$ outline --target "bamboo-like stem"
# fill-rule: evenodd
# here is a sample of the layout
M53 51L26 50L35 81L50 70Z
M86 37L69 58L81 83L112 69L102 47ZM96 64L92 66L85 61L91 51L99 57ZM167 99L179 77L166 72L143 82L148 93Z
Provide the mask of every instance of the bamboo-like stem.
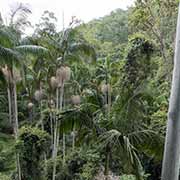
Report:
M43 132L44 130L44 126L43 119L42 110L43 104L41 99L40 101L40 114L41 128ZM45 165L44 170L45 168L45 174L47 174L47 161L46 152L44 152L44 159Z
M60 90L60 111L62 111L63 103L64 89L64 82L62 82L62 86Z
M14 118L15 122L15 136L17 140L18 134L18 115L17 100L16 85L16 83L13 83L13 88L14 94L13 92L14 96L14 116L15 120Z
M64 90L64 81L62 84L61 92L60 97L61 95L60 100L60 111L62 111L63 104ZM63 130L63 164L65 164L65 150L66 152L65 145L66 147L65 142L65 137L64 128Z
M110 152L109 143L106 148L106 152L105 167L105 173L104 171L105 176L105 180L106 180L110 179L108 178L109 174L109 168L110 156ZM108 107L107 112L107 118L109 122L110 118L111 104L111 90L110 86L108 86L107 91L106 95L105 93L106 97L105 95L107 106L108 106L107 109Z
M56 113L55 115L55 120L54 131L54 135L53 150L52 154L53 162L53 169L52 180L55 180L56 174L56 163L57 151L57 147L58 149L57 144L59 143L58 140L59 139L58 132L58 123ZM58 111L59 107L59 88L57 88L56 91L56 111Z
M52 155L53 159L53 172L52 179L55 180L56 172L56 149L57 139L56 141L57 137L57 121L55 117L55 121L54 136L53 151Z
M104 103L105 111L105 115L107 119L107 121L109 116L108 113L108 106L107 108L108 104L108 92L105 92L104 97L105 100L104 101L105 105Z
M28 110L29 112L29 121L32 122L33 118L33 108Z
M42 113L42 107L43 103L42 105L42 100L40 100L40 119L41 125L41 129L44 130L43 118Z
M53 147L53 116L52 109L50 109L50 124L51 134L52 138L51 139L51 147Z
M75 147L75 124L73 128L72 141L72 150L74 153Z
M104 172L105 176L105 180L106 180L110 179L108 178L109 172L109 167L110 155L109 148L107 144L106 153L105 166L105 174Z
M65 133L63 131L63 164L65 164L65 154L66 156L65 152L66 154L66 148L65 137Z
M17 99L16 84L16 82L14 82L13 84L12 82L13 88L12 87L13 91L13 103L15 103L11 106L14 106L14 126L15 138L17 141L18 135L18 114ZM17 163L18 179L19 180L21 180L21 168L20 164L19 153L16 154Z
M18 180L21 180L21 169L20 162L19 153L16 153L16 158L17 168L18 176Z
M108 101L107 99L108 103L108 117L110 115L111 105L111 88L109 86L108 90L107 95L108 93Z
M9 122L11 125L12 121L12 109L11 105L12 107L11 100L11 94L9 86L7 88L8 97L8 101L9 115Z

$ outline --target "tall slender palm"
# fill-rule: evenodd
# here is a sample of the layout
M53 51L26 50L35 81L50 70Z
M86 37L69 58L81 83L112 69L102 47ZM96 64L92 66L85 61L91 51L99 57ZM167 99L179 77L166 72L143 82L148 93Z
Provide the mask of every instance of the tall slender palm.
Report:
M10 121L12 121L15 136L16 140L18 136L18 115L17 98L16 83L17 79L16 76L15 67L19 67L23 65L23 61L27 53L38 54L47 51L45 48L31 45L21 45L20 42L20 33L13 29L13 27L2 26L0 30L0 40L1 38L0 45L0 55L2 70L3 71L7 81L8 100L9 102L9 115ZM20 171L20 165L18 161L19 180L20 178L21 180Z

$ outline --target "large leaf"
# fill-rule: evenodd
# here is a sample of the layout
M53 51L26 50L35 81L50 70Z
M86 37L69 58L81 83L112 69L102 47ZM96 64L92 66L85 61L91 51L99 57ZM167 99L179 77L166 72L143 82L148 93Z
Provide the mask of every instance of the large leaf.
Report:
M8 47L8 48L12 47L16 44L18 43L17 37L15 32L13 31L14 30L8 27L0 27L0 45L5 46L3 47Z
M16 51L11 49L0 46L0 58L1 62L0 62L1 64L6 63L6 64L9 63L13 63L11 62L15 61L17 62L20 58L21 55Z
M48 54L48 50L45 48L41 46L31 45L19 45L21 46L16 46L14 49L19 52L23 54L32 54L38 56L44 56Z
M85 53L83 54L90 57L91 57L91 61L96 61L96 54L95 50L91 45L84 43L73 43L70 47L70 51L71 53L75 53L80 56L83 55L82 53Z

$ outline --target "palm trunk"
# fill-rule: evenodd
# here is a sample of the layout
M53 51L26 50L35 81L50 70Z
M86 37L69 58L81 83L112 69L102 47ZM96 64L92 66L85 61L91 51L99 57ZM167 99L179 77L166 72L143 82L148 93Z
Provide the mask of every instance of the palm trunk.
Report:
M17 141L18 135L18 114L17 99L16 84L16 82L14 82L10 85L12 85L12 89L11 87L12 93L12 102L11 100L12 105L11 103L12 109L12 121L14 125L14 130L15 138ZM20 164L19 153L16 153L16 160L17 166L18 176L18 180L21 180L21 169Z
M110 150L109 143L106 148L106 152L105 167L105 173L104 171L105 176L105 180L106 180L110 179L108 178L109 174L109 169L110 155ZM106 108L108 108L107 111L107 117L108 121L110 120L110 116L111 104L111 91L109 86L108 89L108 90L106 94L106 103L108 107Z
M17 99L16 84L15 82L14 84L14 88L13 86L14 92L14 101L15 113L14 118L15 116L15 122L16 136L16 140L18 137L18 114ZM18 172L18 176L19 180L21 180L21 168L20 164L19 153L17 153L17 162Z
M12 121L12 112L11 99L11 93L9 85L7 88L8 97L8 101L9 115L9 122L11 125Z
M106 153L105 166L105 173L104 171L105 176L105 180L106 180L110 179L108 178L109 174L109 169L110 155L110 149L108 144L106 148Z
M63 164L65 164L65 154L66 150L65 137L65 133L63 131Z
M53 170L52 179L55 180L56 172L56 159L57 149L56 148L57 142L56 138L57 140L57 121L55 116L55 121L54 136L53 150L52 154L53 162Z
M58 135L58 123L57 118L55 113L55 120L54 131L54 135L53 150L52 154L53 162L53 169L52 180L55 180L56 174L56 165L57 149L57 144L59 143L58 140L59 136ZM59 108L59 88L57 88L56 91L56 110L60 109Z
M28 110L29 112L29 121L32 122L33 120L33 108L32 108Z
M60 111L62 111L63 105L64 89L64 83L63 83L61 88L60 99ZM65 137L64 128L63 130L63 164L65 164L65 147L66 149L65 145L66 147L65 141Z
M53 171L52 180L55 180L56 174L56 160L58 151L59 141L59 136L60 122L57 121L57 116L55 120L54 136L53 157ZM56 93L56 109L62 111L63 101L64 87L64 83L62 83L62 85L60 89L60 98L59 95L59 88L57 88ZM64 152L63 153L64 155ZM64 156L63 157L64 159Z
M75 124L73 128L72 141L72 150L74 153L75 145Z
M53 117L52 108L50 111L50 122L51 136L51 147L53 147Z
M176 46L175 50L174 65L173 76L171 93L170 100L168 118L167 128L165 146L163 163L162 170L162 180L178 180L180 163L180 112L180 42L180 5L179 7L178 21L177 23Z
M18 120L17 105L17 98L16 89L16 85L17 84L13 83L11 85L11 90L10 90L12 94L11 102L12 112L12 119L14 131L15 137L17 140L18 134Z
M41 99L40 101L40 116L41 128L43 132L44 130L44 126L43 119L42 110L43 104ZM47 173L47 161L46 152L44 152L44 162L45 164L44 169L46 175Z
M40 101L40 119L41 125L41 129L44 130L43 118L42 113L42 104L43 106L41 99Z
M108 103L107 102L108 105L108 119L109 119L111 107L111 90L112 89L108 88L108 93L107 91L108 97L107 96L108 101L107 99Z

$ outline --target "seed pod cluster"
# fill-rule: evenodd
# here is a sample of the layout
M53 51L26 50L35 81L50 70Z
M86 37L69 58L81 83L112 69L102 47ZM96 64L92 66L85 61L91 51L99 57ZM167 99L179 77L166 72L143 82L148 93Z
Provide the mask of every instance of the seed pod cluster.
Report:
M3 67L2 66L1 70L7 82L9 82L11 80L11 76L7 66Z
M21 77L20 72L16 70L13 70L13 78L12 75L9 70L7 66L6 66L2 68L1 69L1 70L7 82L12 83L14 80L15 83L20 82L22 78Z
M43 91L41 90L36 90L34 94L34 97L36 101L41 101L43 97Z
M58 86L58 82L55 76L52 76L50 80L50 84L52 88L52 89L56 89Z
M71 73L71 69L67 66L61 66L61 67L57 69L56 74L56 78L58 85L58 87L61 87L64 82L70 80Z
M34 105L32 102L29 102L27 106L28 106L28 109L32 109Z
M49 106L52 108L55 108L55 103L53 99L52 98L49 102Z
M104 94L108 92L110 92L111 88L110 84L102 84L101 87L101 92Z
M73 95L71 98L72 103L75 105L79 105L81 102L81 97L78 95Z

